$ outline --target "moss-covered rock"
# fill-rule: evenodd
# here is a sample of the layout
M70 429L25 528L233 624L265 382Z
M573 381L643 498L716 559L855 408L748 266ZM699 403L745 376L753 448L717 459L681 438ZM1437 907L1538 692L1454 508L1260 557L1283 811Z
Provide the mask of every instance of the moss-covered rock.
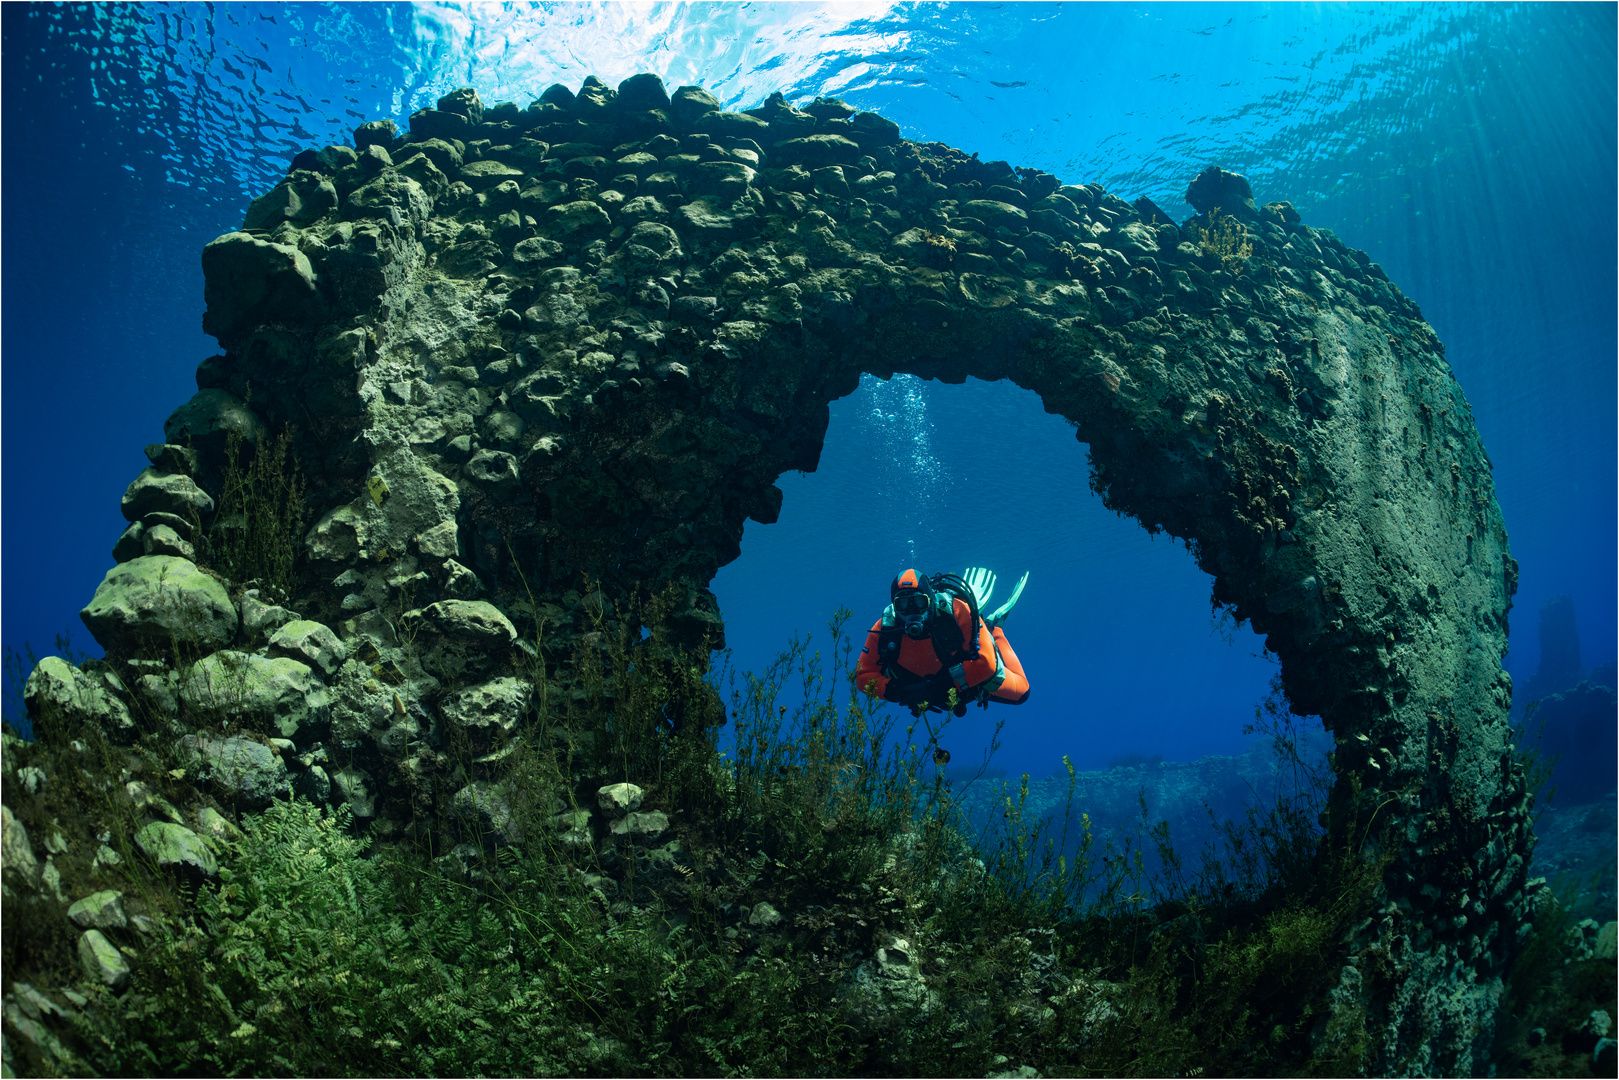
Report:
M265 658L250 653L221 650L196 663L185 672L180 685L180 698L195 724L242 725L283 738L303 742L315 739L328 721L329 698L322 682L305 663L286 657Z
M232 642L238 629L238 615L225 587L188 560L171 556L156 555L139 557L109 569L89 604L79 614L97 643L110 652L166 652L172 649L210 651Z
M202 840L189 829L171 822L151 822L136 832L135 841L140 850L160 868L174 868L210 877L216 875L218 870L217 859Z

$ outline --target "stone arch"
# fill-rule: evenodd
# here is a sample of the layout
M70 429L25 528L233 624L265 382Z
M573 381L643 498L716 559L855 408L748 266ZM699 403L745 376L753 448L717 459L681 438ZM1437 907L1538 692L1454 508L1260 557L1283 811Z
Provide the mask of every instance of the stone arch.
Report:
M1244 179L1211 167L1187 191L1198 216L1178 225L1154 205L901 137L891 121L826 99L797 110L778 95L747 113L724 112L707 92L636 75L615 90L591 79L577 95L557 87L527 110L488 110L466 90L412 116L409 135L375 123L356 131L356 146L305 152L238 231L205 249L209 329L226 351L198 372L203 391L244 397L273 425L298 422L321 516L307 543L322 580L335 621L343 588L384 595L413 581L418 601L479 596L516 615L530 590L564 627L579 608L582 572L612 598L673 583L687 599L676 614L691 641L722 632L707 583L738 552L743 519L775 520L784 470L816 468L832 399L853 391L861 373L1011 380L1075 423L1107 505L1190 543L1219 600L1265 635L1296 709L1321 715L1338 740L1339 788L1378 791L1398 830L1384 917L1347 945L1354 956L1405 951L1406 971L1375 986L1347 966L1342 984L1388 1024L1382 1068L1469 1069L1486 1046L1501 977L1527 914L1528 800L1507 722L1511 682L1501 669L1515 572L1484 449L1439 343L1417 309L1364 254L1305 224L1287 202L1257 206ZM350 638L366 633L363 616L343 623Z

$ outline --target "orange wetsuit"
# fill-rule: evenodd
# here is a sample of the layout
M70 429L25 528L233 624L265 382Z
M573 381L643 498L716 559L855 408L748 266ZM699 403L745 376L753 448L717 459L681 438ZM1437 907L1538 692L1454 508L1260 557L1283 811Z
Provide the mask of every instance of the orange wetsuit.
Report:
M973 702L981 699L1019 705L1027 699L1030 685L1019 661L999 626L991 630L980 617L977 627L978 654L960 664L956 670L947 670L930 638L914 639L901 633L897 661L886 668L880 665L879 650L882 633L898 626L892 604L870 630L856 669L856 683L864 692L910 706L923 701L945 708L949 689L956 688L958 702ZM970 641L972 612L965 600L952 597L954 617L965 641Z

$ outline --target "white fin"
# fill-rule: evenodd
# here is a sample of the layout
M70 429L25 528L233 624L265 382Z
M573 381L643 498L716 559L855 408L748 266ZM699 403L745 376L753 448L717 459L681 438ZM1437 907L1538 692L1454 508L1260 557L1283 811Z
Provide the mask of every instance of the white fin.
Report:
M980 610L986 607L994 591L997 576L990 570L979 567L968 567L962 575L963 580L972 591Z
M1020 598L1029 577L1029 572L1025 572L1017 584L1008 600L992 613L984 617L992 625L997 625L1009 614Z

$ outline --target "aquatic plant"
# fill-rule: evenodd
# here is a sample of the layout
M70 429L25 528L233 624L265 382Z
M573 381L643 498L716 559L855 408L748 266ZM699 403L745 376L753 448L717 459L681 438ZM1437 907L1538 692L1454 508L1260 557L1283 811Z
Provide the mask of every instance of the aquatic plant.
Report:
M307 523L303 479L297 458L292 452L294 432L288 425L269 444L249 450L239 434L231 433L225 443L218 504L212 525L204 534L200 520L193 520L193 534L207 538L204 562L238 584L256 579L278 596L288 596L293 586L295 569L303 554L303 531Z
M121 822L110 837L129 911L151 920L124 994L60 969L75 930L52 904L8 909L6 970L46 985L76 984L86 1001L62 1031L58 1066L86 1072L344 1073L587 1072L633 1073L1062 1071L1149 1074L1353 1067L1365 1038L1360 1016L1312 1013L1347 930L1366 914L1382 864L1316 826L1323 792L1308 787L1224 831L1225 851L1186 871L1162 827L1105 837L1070 808L1075 837L1030 811L1028 780L999 788L1000 818L979 833L968 830L961 795L984 777L949 782L930 756L933 740L855 690L847 611L833 618L829 650L796 639L766 672L708 679L700 651L674 646L666 628L674 594L663 593L617 624L605 618L566 656L538 644L525 672L538 691L508 754L491 764L449 739L447 770L488 779L491 813L457 817L444 788L418 791L427 826L370 844L356 837L347 810L323 811L300 799L280 800L210 838L221 868L213 882L162 873L131 840L138 815L103 780L134 762L155 797L182 805L199 800L194 777L145 737L126 751L83 725L43 719L40 741L6 744L7 777L35 762L61 786L22 813L38 836L59 823L77 850L93 820ZM667 830L604 812L597 789L634 783ZM60 859L69 890L88 868ZM732 727L731 757L719 756L721 722ZM1325 1025L1332 1058L1310 1049Z
M1219 207L1215 207L1208 213L1209 227L1198 226L1200 250L1204 255L1212 255L1219 259L1222 269L1234 275L1240 275L1244 270L1253 251L1253 247L1241 222L1230 215L1221 216Z

